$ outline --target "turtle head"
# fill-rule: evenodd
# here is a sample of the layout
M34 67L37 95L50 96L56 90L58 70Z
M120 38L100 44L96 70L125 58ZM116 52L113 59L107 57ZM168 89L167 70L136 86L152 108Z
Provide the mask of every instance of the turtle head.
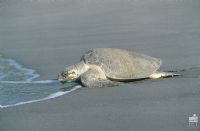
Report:
M73 82L78 80L79 76L78 70L76 66L75 65L71 65L73 66L70 66L64 69L64 71L58 75L58 80L63 83L66 82Z

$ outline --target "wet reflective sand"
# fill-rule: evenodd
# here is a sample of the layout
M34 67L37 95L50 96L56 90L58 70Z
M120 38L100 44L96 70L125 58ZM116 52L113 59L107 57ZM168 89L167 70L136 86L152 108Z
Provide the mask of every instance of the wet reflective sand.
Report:
M91 48L102 47L111 47L128 49L147 54L156 57L161 58L163 62L162 70L172 70L179 71L184 75L180 77L155 80L148 80L125 84L121 86L109 88L100 88L92 89L82 88L72 93L52 100L19 106L0 110L0 126L2 131L41 130L45 131L66 130L77 130L94 131L111 130L115 131L128 130L134 130L141 131L148 130L152 131L169 130L175 131L179 130L184 131L194 130L188 127L188 118L195 113L200 117L200 99L199 95L200 91L199 77L200 71L199 51L200 31L200 4L198 0L165 1L157 0L134 1L128 0L123 1L121 0L96 1L88 0L83 2L79 0L71 1L58 0L57 2L52 1L44 2L39 1L34 2L23 0L18 1L14 0L10 1L5 0L0 2L0 53L18 61L27 67L36 70L42 76L38 79L54 79L57 75L65 66L78 62L82 54Z

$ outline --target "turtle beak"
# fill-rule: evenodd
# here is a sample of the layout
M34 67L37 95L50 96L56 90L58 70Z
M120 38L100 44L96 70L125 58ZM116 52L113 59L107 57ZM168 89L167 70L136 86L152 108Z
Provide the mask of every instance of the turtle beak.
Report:
M63 84L67 82L62 79L59 79L57 80Z
M60 73L59 72L57 80L61 82L62 84L64 82L63 78L62 78Z

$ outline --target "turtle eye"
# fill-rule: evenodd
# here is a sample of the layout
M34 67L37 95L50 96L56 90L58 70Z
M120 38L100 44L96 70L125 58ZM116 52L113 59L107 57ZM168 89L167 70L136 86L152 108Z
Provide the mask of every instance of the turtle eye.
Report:
M65 78L67 77L63 75L63 78Z
M62 76L66 78L67 74L67 73L64 72L63 74L62 72Z

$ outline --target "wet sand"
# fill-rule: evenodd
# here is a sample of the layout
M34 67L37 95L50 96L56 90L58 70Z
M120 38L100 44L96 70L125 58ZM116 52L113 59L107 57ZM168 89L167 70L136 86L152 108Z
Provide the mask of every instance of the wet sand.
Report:
M100 131L105 130L114 131L131 130L143 131L147 130L152 131L179 131L199 130L188 127L188 117L195 113L200 116L200 91L199 78L200 70L199 51L200 31L199 2L195 0L187 2L186 1L172 2L173 1L163 2L158 0L142 2L136 1L132 3L119 1L115 2L111 0L110 1L81 3L80 1L72 2L43 3L31 3L17 2L14 4L5 2L1 2L0 11L0 37L1 41L0 46L0 53L15 60L29 68L35 69L42 76L38 79L54 79L57 75L65 66L78 62L82 54L91 48L104 47L108 47L123 48L147 54L156 57L161 58L163 62L162 70L179 70L186 69L183 73L183 77L170 78L155 80L148 80L130 83L115 87L90 89L86 88L82 88L72 93L55 99L8 108L0 109L0 131L20 131L24 130L33 131L64 131L68 130L73 131Z

